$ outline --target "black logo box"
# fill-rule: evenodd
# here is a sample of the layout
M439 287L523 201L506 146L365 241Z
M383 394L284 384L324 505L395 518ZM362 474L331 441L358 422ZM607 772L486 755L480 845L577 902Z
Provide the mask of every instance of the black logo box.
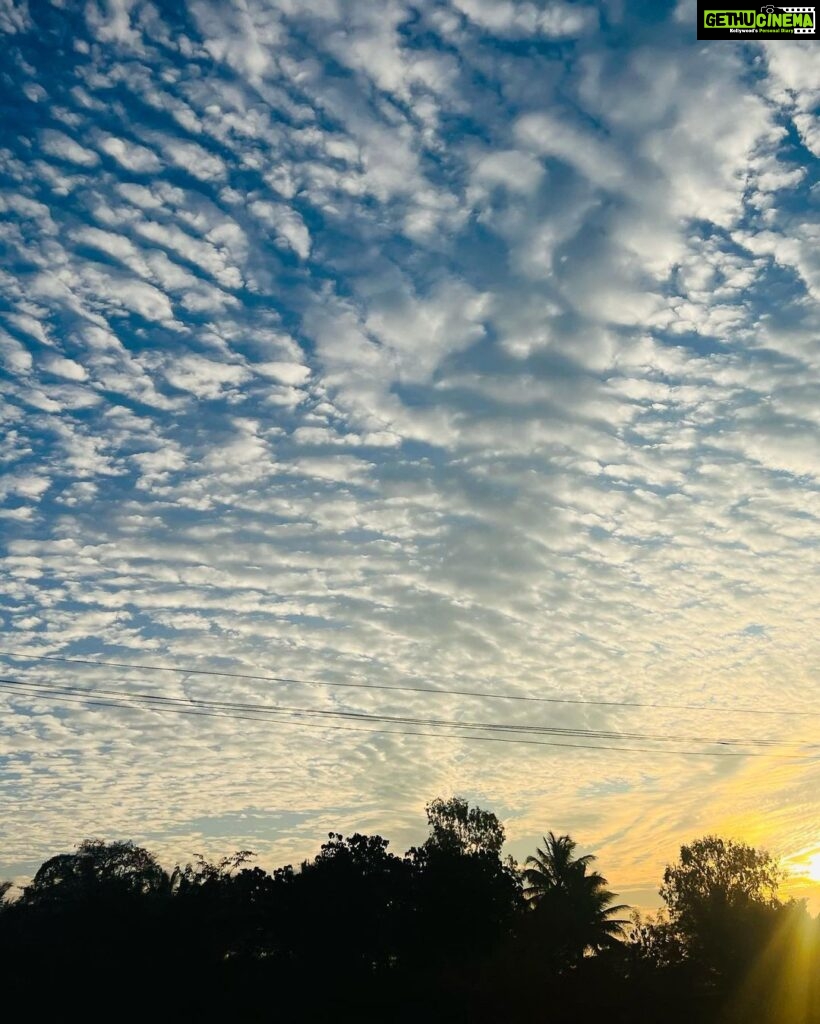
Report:
M698 0L697 27L697 39L702 40L725 40L744 41L779 40L783 41L814 40L818 38L817 24L820 7L799 5L782 7L771 4L737 4L730 2L722 4L717 0ZM718 23L711 26L706 23L709 12L723 16L714 20Z

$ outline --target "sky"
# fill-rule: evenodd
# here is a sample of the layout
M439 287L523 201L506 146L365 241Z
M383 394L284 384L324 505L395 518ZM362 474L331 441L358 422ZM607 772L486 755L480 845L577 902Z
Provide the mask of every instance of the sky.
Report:
M136 840L167 864L251 847L266 868L312 856L328 831L382 833L399 854L425 836L424 803L455 792L499 814L509 851L522 860L549 830L571 833L627 902L648 906L680 844L712 831L766 847L796 872L790 891L813 895L805 866L820 849L817 546L819 509L820 69L815 41L697 42L694 4L504 0L0 0L4 60L0 88L0 412L2 451L0 486L0 877L26 878L45 858L90 837Z

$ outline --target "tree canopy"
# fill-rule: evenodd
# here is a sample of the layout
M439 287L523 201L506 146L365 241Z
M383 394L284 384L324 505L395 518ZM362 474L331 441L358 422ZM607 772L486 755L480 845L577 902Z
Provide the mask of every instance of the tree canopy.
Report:
M46 860L16 899L12 886L0 884L0 957L5 995L26 1004L32 1016L65 1016L73 992L79 1001L67 1015L88 1008L108 983L129 998L128 1011L161 1018L250 1021L275 1017L288 1005L301 1006L304 1020L528 1022L543 1020L652 1024L820 1024L820 929L802 904L779 900L780 868L768 854L737 841L709 835L686 844L662 876L663 913L625 929L627 907L618 903L592 853L580 853L575 838L550 831L521 868L503 855L504 829L496 815L455 796L427 804L428 837L402 856L379 834L330 832L314 856L295 869L289 863L270 872L253 864L253 851L242 849L213 861L200 853L166 873L151 852L131 842L92 839ZM45 1011L47 991L59 996L59 1007ZM48 964L48 989L40 983Z
M708 974L728 977L741 975L750 970L761 949L773 936L781 921L783 905L777 898L782 872L775 860L765 851L758 850L743 842L708 835L681 847L679 860L665 868L660 894L666 906L671 929L689 958L698 962Z
M478 807L471 807L464 798L454 796L448 799L438 798L427 804L425 809L430 829L430 834L425 844L427 848L462 854L485 854L496 856L500 853L505 837L504 828L495 814Z
M108 843L98 839L90 839L79 843L75 853L58 855L47 860L36 873L30 885L24 889L22 900L30 903L119 896L144 896L161 892L168 885L168 877L151 853L129 841L119 841Z
M723 905L737 907L754 903L772 906L776 903L782 872L771 856L744 843L712 835L708 835L681 847L679 861L665 869L660 894L674 920L684 922L701 913L704 907Z

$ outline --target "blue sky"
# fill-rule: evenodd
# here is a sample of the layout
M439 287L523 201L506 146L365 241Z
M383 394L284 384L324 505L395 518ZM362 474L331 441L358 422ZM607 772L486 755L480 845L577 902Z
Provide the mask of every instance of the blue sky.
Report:
M659 704L790 710L817 708L818 369L820 82L814 42L697 43L694 4L290 0L3 2L0 347L3 455L0 491L3 647L17 652L319 680ZM701 739L812 743L812 718L586 704L546 704L2 659L8 678L202 699L636 734L659 753L579 750L323 729L324 718L303 727L55 702L44 690L0 693L5 874L23 875L46 856L91 835L146 841L167 860L251 844L268 866L310 854L327 830L379 830L404 848L421 838L424 801L456 791L500 812L519 857L548 829L572 831L626 896L646 901L679 843L709 830L747 837L799 862L818 848L816 761L682 756L673 750L725 751Z

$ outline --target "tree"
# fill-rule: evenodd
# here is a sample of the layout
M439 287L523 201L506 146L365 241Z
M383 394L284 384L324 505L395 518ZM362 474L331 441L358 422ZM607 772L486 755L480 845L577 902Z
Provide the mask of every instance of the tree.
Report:
M660 894L666 904L672 919L684 925L692 918L698 916L705 906L727 905L737 907L755 903L772 907L778 903L777 894L782 872L772 857L766 851L759 851L743 843L708 835L680 848L680 861L666 867Z
M209 860L201 853L194 854L194 861L174 868L170 877L169 887L174 897L170 918L176 931L176 945L185 949L192 960L214 964L229 958L253 956L268 943L269 921L277 893L274 879L260 868L249 868L244 866L257 855L252 850L239 850L216 861Z
M528 857L525 864L533 866L525 868L523 875L526 885L524 896L532 904L537 906L545 897L556 890L569 891L579 876L584 874L587 866L595 859L591 853L578 858L573 857L577 844L569 835L557 836L551 830L544 839L544 849L536 848L536 854Z
M411 889L410 862L389 852L389 840L377 835L330 833L313 861L304 863L294 885L297 912L289 937L298 959L305 967L321 962L325 972L371 974L388 970L399 961L407 934L407 918Z
M177 864L170 876L171 890L178 894L187 894L193 891L202 890L205 886L210 892L227 888L235 871L242 867L256 856L255 852L250 850L238 850L234 854L226 856L215 862L207 860L202 854L194 854L194 863L187 863L184 868Z
M441 965L468 961L477 962L509 935L520 906L520 876L512 861L503 862L500 855L505 831L494 813L470 806L464 798L454 796L448 799L435 799L425 806L430 832L422 846L409 851L413 871L414 937L415 954L423 961Z
M585 954L609 948L622 934L627 921L613 916L630 908L624 905L612 905L615 894L607 889L607 881L599 872L587 870L595 858L590 854L575 858L574 854L577 844L569 835L557 836L552 831L544 839L544 848L537 848L536 854L527 858L527 866L522 874L526 887L523 895L535 912L535 927L548 954L575 965Z
M476 807L470 807L466 800L456 795L446 800L438 798L427 804L425 808L431 832L424 846L449 852L463 854L485 854L499 855L505 839L505 832L495 813Z
M782 873L776 861L765 851L759 851L744 843L708 835L681 847L679 861L665 869L660 895L667 907L671 924L679 936L686 955L700 965L708 976L719 977L740 976L765 946L779 923L783 906L776 896Z
M110 843L94 839L80 842L76 853L58 855L49 859L39 868L30 885L24 888L22 899L24 903L33 904L155 895L167 891L168 877L151 853L129 841L121 841Z
M50 983L56 991L67 990L92 970L97 979L105 978L123 991L130 977L146 977L160 963L166 963L172 950L166 943L165 914L168 904L168 877L151 853L131 842L106 842L94 839L81 842L74 853L62 853L45 861L10 909L3 913L6 966L9 973L32 979L30 964L48 963ZM37 989L29 985L29 997Z
M677 967L685 960L685 951L679 934L663 911L644 917L637 910L632 916L628 939L633 959L637 963L654 970L660 970Z

